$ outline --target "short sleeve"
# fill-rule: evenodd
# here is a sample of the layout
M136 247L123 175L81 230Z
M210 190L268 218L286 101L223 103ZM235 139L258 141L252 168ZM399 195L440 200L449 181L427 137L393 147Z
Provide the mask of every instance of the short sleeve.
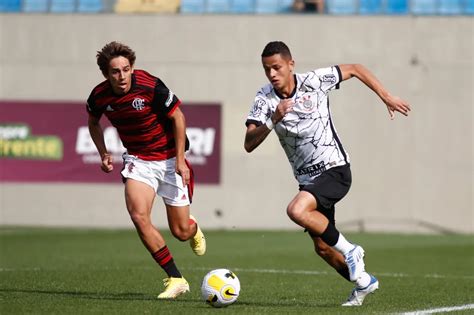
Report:
M271 115L270 111L269 102L267 98L263 94L259 92L256 96L254 100L253 104L247 117L246 126L250 124L254 124L258 126L264 124Z
M93 91L87 100L86 105L86 109L89 114L95 117L99 118L103 115L102 111L98 110L96 105L95 104L95 100L93 96Z
M328 90L338 89L339 85L342 80L342 75L340 69L337 65L331 67L316 69L314 72L319 82L320 89L325 92L330 91Z
M180 105L181 101L177 97L160 79L158 79L154 89L154 96L152 102L152 107L158 111L164 113L168 116L170 116L176 108Z

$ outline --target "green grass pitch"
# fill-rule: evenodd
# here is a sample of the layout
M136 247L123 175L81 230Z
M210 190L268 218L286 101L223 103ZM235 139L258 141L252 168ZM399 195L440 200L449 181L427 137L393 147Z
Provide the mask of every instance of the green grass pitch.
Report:
M157 301L156 296L161 290L164 273L154 262L133 230L92 230L0 227L0 314L259 314L389 314L435 308L474 304L474 237L470 235L435 236L387 234L347 234L349 239L360 244L366 249L366 268L380 279L380 290L367 298L363 306L358 308L344 308L340 306L353 287L329 267L314 253L310 239L305 233L296 231L205 231L209 249L204 257L196 257L187 244L174 240L168 232L164 234L178 267L190 284L191 292L173 301ZM200 283L206 272L216 268L229 268L239 276L242 289L237 303L223 309L213 309L200 299ZM474 312L471 308L455 314L468 314Z

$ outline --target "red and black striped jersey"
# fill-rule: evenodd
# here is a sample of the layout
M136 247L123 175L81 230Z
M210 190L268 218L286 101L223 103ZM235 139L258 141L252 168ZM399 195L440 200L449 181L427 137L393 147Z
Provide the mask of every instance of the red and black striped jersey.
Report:
M123 95L118 95L114 93L108 80L101 83L93 89L87 101L87 110L89 114L99 118L104 114L117 130L123 144L129 154L135 155L144 160L164 160L176 156L176 150L172 123L169 118L182 102L166 86L160 79L142 70L134 70L130 92ZM190 143L186 138L186 151Z

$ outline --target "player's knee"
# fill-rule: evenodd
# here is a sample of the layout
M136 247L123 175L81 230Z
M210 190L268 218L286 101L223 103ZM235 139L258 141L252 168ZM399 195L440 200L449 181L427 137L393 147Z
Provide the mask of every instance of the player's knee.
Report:
M175 226L171 228L171 232L174 237L180 241L185 241L189 240L190 236L190 231L189 226Z
M293 202L289 204L287 208L287 215L288 215L290 219L299 224L303 222L304 215L305 213L305 209L300 205L296 202Z
M137 228L145 228L149 223L150 225L150 220L148 216L144 214L137 212L131 212L130 215L132 221Z

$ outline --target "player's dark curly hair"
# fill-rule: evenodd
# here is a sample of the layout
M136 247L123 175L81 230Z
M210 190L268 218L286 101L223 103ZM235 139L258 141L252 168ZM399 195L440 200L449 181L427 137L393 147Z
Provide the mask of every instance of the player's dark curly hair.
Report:
M118 42L114 41L105 45L101 50L97 52L96 59L97 57L97 63L103 75L107 76L108 72L108 68L110 61L114 58L121 56L127 58L129 61L131 66L133 66L136 59L135 52L128 46Z
M268 57L272 56L276 54L280 54L283 57L287 58L292 59L292 56L290 50L286 44L284 42L280 41L272 41L267 44L264 49L261 55L261 57Z

